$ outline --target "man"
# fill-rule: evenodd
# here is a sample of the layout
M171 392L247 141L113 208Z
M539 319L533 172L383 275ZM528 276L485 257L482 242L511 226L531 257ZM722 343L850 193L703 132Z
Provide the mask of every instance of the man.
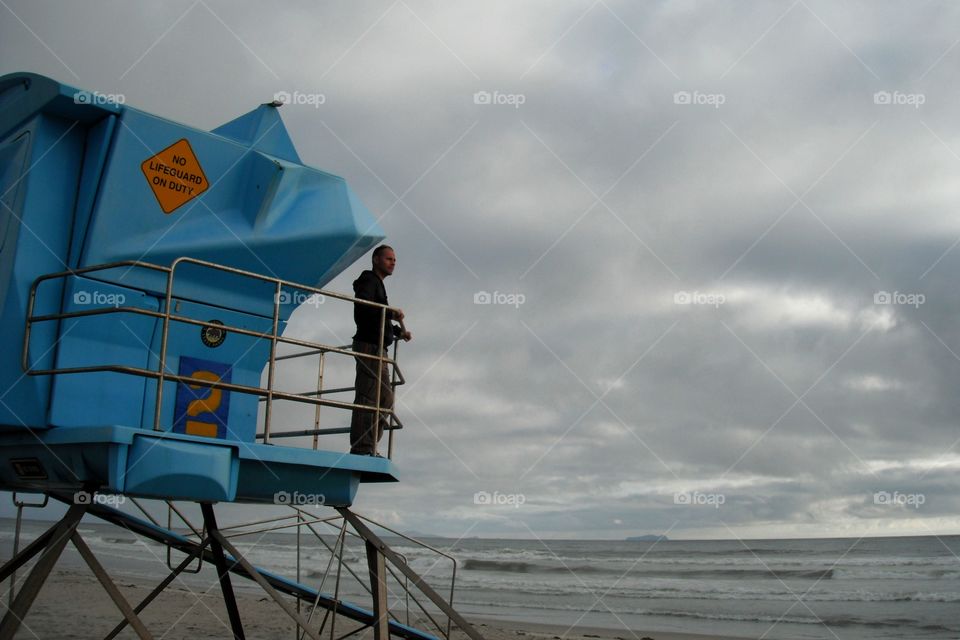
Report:
M382 308L355 302L354 307L354 318L357 328L353 341L353 352L378 356L385 355L390 344L398 337L408 342L413 337L403 324L404 314L399 309L394 311L387 310L385 320L381 327ZM355 405L377 406L378 369L380 373L379 407L389 412L393 407L393 391L387 363L356 355ZM396 254L390 246L382 245L374 250L372 257L372 269L363 271L353 285L355 297L388 306L388 301L383 279L393 274L396 263ZM388 422L389 415L382 412L378 422L374 411L353 409L351 423L351 454L377 456L376 447ZM378 345L382 333L382 345Z

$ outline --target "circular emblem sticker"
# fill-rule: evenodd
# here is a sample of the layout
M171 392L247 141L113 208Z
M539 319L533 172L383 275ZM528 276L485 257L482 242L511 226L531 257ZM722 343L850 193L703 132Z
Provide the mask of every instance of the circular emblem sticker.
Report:
M219 347L225 340L227 333L223 328L206 326L201 328L201 340L207 347L214 348ZM210 323L223 326L223 322L216 320L209 320Z

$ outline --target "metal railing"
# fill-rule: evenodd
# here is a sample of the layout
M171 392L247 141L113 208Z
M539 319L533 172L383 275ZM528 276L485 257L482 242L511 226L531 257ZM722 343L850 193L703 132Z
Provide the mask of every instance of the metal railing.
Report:
M301 533L304 528L318 541L329 555L323 573L315 572L314 577L319 578L318 599L311 603L306 621L311 621L318 609L320 593L326 589L328 578L334 582L333 598L340 603L343 587L341 579L345 571L368 595L373 596L372 590L366 580L370 578L362 572L358 574L344 558L348 539L363 541L362 537L348 528L346 520L340 515L324 517L290 505L288 514L220 528L230 539L257 534L259 541L264 534L296 528L296 582L302 582L301 550ZM394 601L403 605L403 618L395 611L388 611L389 619L409 625L416 621L411 620L411 599L423 618L421 622L429 622L431 627L438 631L440 638L451 640L452 620L448 617L445 622L418 597L405 576L399 575L388 566L387 571L397 589L388 589ZM450 581L447 602L453 605L458 565L457 559L448 552L398 531L382 523L356 514L364 521L386 531L400 539L435 555L436 559L431 565L431 569L442 561L450 561ZM329 620L331 640L340 640L363 630L363 626L337 638L334 634L338 616L337 608L326 610L319 629L321 633ZM326 526L334 538L332 546L315 526ZM193 536L186 534L190 538L200 542L204 536L194 530ZM302 640L303 634L298 626L296 638ZM409 564L405 555L398 553L405 563ZM301 604L298 599L296 606L299 613Z
M314 397L356 391L354 386L324 388L324 381L327 354L331 352L340 353L351 348L349 344L338 347L324 347L276 357L275 362L288 361L311 356L318 355L318 369L316 389L297 393L303 397ZM309 429L295 429L269 433L271 439L282 438L312 437L312 449L317 450L319 436L350 433L350 427L340 427L320 428L321 404L315 404L313 427ZM388 458L392 458L395 431L404 427L393 411L380 411L386 414L388 422L384 429L388 434ZM395 390L397 386L403 383L398 367L392 366L390 388ZM382 358L383 362L397 363L399 341L394 341L392 358ZM266 430L257 434L257 439L266 438ZM381 386L378 372L377 392L379 397ZM264 404L269 399L262 397L258 400ZM378 396L377 405L381 404Z
M354 351L348 346L334 346L280 335L280 308L285 288L379 309L380 316L380 343L382 345L388 316L395 308L331 291L188 257L180 257L168 267L139 261L120 261L44 275L35 279L30 290L25 323L21 365L25 373L32 376L109 372L139 376L157 380L153 430L166 430L161 423L165 381L212 389L219 389L258 396L265 405L263 428L258 427L256 438L270 445L272 438L312 437L313 448L317 449L319 435L349 433L349 427L320 429L320 408L324 406L346 410L373 412L373 424L378 425L385 414L387 422L384 430L389 432L388 457L392 456L395 430L403 428L392 407L381 406L381 377L384 363L390 367L390 385L394 390L405 382L398 365L396 344L391 358L384 348L377 355ZM34 324L118 313L148 316L163 321L159 354L150 352L157 360L157 369L114 364L36 369L31 364L30 352L31 332ZM178 300L174 294L176 270L182 265L193 265L273 285L272 329L267 332L200 320L172 312ZM267 387L246 385L182 375L174 372L167 366L168 337L173 322L243 335L270 342L269 356L266 363ZM124 268L145 269L165 274L166 286L159 298L163 302L161 311L122 305L38 315L34 315L38 289L46 281ZM353 360L361 358L376 362L377 372L377 390L374 404L361 404L324 397L337 393L355 391L355 387L323 388L326 359L329 354L340 354ZM276 362L318 354L320 358L317 389L299 393L276 390ZM314 405L314 428L272 432L275 401L288 401ZM277 356L277 348L281 343L307 349L293 354ZM142 287L126 286L130 289L151 293ZM242 313L246 309L230 309Z

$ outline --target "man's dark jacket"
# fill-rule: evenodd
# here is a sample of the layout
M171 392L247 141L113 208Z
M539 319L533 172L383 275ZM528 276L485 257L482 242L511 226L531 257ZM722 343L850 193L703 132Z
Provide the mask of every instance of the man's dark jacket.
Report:
M376 345L380 335L380 322L382 310L377 307L354 303L354 318L357 328L354 340ZM365 270L353 283L355 297L361 299L387 305L388 301L384 283L372 270ZM400 328L390 322L393 318L393 311L387 310L384 331L383 346L388 347L399 334Z

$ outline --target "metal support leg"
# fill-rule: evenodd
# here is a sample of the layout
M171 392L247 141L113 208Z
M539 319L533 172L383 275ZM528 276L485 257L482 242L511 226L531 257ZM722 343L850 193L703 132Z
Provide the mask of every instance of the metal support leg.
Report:
M72 505L47 542L43 553L31 572L0 625L0 640L12 640L59 557L87 509L86 505ZM23 551L30 551L33 544Z
M373 543L368 540L365 542L371 589L373 600L373 618L374 640L389 640L389 615L387 599L386 570L384 557Z
M210 544L222 591L225 605L227 610L235 640L245 640L243 628L229 574L230 570L225 559L220 541L221 539L211 503L200 503L206 529L210 537Z
M131 607L110 577L78 533L75 530L71 538L74 545L108 594L137 634L143 640L153 640L153 637Z

